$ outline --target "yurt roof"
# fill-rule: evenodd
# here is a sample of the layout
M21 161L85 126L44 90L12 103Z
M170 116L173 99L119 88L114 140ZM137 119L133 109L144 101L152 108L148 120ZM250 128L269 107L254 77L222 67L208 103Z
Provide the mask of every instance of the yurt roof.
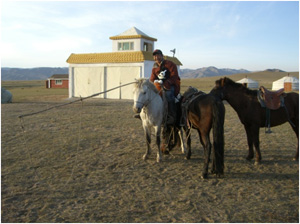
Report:
M259 83L251 79L248 78L244 78L236 82L239 83Z
M286 76L278 80L274 81L275 82L281 82L285 83L287 82L290 83L288 82L293 83L299 83L299 80L295 77L290 76Z

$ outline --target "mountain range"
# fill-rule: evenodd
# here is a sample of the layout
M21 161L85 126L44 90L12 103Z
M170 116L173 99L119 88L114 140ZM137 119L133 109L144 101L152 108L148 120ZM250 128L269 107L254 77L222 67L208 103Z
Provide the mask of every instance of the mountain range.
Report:
M205 77L222 76L226 76L234 74L243 73L250 73L250 71L243 69L238 69L240 70L225 68L219 69L213 66L209 66L211 67L205 67L197 69L180 69L181 73L180 73L182 78L196 78Z
M14 68L2 67L1 70L1 79L4 81L12 80L10 81L19 80L46 80L54 74L68 74L69 67L48 67L26 68ZM205 67L197 69L180 69L180 74L181 78L196 78L205 77L222 76L226 76L234 74L243 73L250 73L250 71L243 69L238 69L240 70L225 68L219 69L215 67L211 66L209 67ZM276 69L268 69L265 71L283 72L282 70Z
M68 74L68 67L47 67L27 68L12 68L5 67L1 68L1 80L5 81L12 80L10 81L31 80L46 80L54 74Z

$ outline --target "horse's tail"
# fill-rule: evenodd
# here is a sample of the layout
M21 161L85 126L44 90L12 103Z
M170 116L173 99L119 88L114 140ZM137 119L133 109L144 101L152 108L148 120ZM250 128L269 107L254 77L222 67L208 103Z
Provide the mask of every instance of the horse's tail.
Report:
M214 171L215 171L217 175L225 173L224 172L224 128L225 112L225 108L223 103L219 100L215 100L215 102L213 105L213 161Z

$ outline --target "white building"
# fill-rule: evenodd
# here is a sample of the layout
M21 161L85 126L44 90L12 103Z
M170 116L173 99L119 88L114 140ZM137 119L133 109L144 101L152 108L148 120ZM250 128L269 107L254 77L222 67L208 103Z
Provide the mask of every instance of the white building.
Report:
M109 37L112 41L112 52L110 53L71 54L67 60L69 64L69 97L86 97L97 93L102 92L127 83L132 82L136 79L141 78L148 78L150 77L154 61L153 58L152 53L154 49L154 42L158 40L151 37L134 27L116 36ZM102 98L121 99L133 99L132 88L132 84L100 95L98 97ZM174 62L177 66L179 72L179 66L183 64L175 57L171 57L165 56L165 58Z

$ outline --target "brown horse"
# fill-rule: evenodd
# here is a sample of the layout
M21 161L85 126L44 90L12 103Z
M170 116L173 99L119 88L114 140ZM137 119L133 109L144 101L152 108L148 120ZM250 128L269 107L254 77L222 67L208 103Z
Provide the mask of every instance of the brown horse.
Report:
M205 159L202 174L202 178L206 178L208 174L208 167L210 159L211 150L212 146L210 139L210 132L213 127L213 132L212 169L212 173L214 173L218 176L221 176L224 172L224 126L225 108L221 100L210 94L206 94L202 92L198 95L199 91L192 87L191 87L183 94L182 101L183 114L186 114L186 124L184 128L186 132L187 140L187 150L186 158L190 160L191 154L191 128L196 129L199 135L200 141L203 146Z
M243 124L246 131L249 150L248 156L245 159L250 160L254 158L253 143L256 150L256 164L261 161L261 155L259 143L259 133L260 127L265 127L266 123L266 108L261 107L257 97L258 93L258 90L251 90L241 84L235 82L226 77L216 81L216 86L212 89L211 93L219 96L222 100L226 100L233 108L237 113L242 124ZM296 153L294 160L299 160L299 94L297 93L291 92L286 94L284 101L285 107L281 107L276 110L270 110L270 127L280 125L288 121L289 121L298 139L298 144Z

